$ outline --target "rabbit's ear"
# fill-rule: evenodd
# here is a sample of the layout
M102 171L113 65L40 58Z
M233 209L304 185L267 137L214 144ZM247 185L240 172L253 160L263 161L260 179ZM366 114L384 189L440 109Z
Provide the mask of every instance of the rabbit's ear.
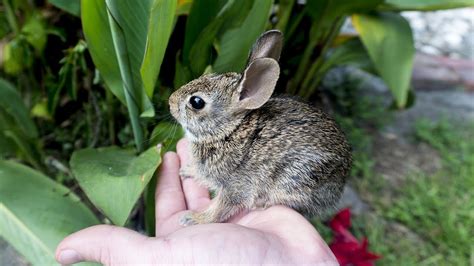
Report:
M277 30L271 30L262 34L256 41L253 46L248 59L247 64L248 66L255 60L259 58L272 58L278 61L282 50L283 42L283 36L281 32Z
M242 109L257 109L267 102L274 90L280 73L278 62L271 58L259 58L250 63L250 64L245 71L238 87L237 93L234 99L237 104L237 108Z

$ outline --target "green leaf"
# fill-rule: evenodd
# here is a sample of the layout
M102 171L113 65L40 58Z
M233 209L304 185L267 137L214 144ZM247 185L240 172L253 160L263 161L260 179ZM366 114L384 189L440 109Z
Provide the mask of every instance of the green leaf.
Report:
M193 2L193 0L178 0L178 4L176 10L176 16L184 15L188 15L190 12L191 7Z
M48 2L57 7L73 15L78 16L80 15L80 0L48 0Z
M143 130L140 123L140 117L154 117L154 110L149 97L153 92L154 82L161 62L157 61L152 64L150 60L158 60L150 57L161 55L166 46L160 39L160 46L155 47L158 37L164 35L160 33L147 36L150 19L153 23L155 18L150 16L153 0L138 1L126 0L97 0L82 0L82 16L84 32L89 46L90 51L96 65L109 88L127 106L138 152L143 150ZM166 12L167 5L162 6L165 11L161 10L162 5L156 5L152 16ZM142 78L142 72L146 79L148 91L148 97ZM144 57L145 63L141 73ZM144 54L148 48L148 55ZM169 30L165 29L164 34ZM150 31L156 29L150 28ZM174 12L170 16L174 16Z
M215 16L215 18L208 23L201 31L193 42L189 52L189 56L186 55L186 40L183 55L183 61L184 65L189 67L193 78L200 76L203 73L207 66L212 64L213 46L215 40L218 35L220 29L224 27L225 21L233 17L241 16L245 10L240 10L235 0L228 0L222 7ZM245 0L241 2L245 5L243 7L247 6L249 1ZM194 14L195 10L193 7L190 16ZM240 16L239 11L241 11Z
M12 84L0 78L0 108L2 109L12 117L13 117L16 123L25 135L32 138L36 138L38 136L38 132L34 123L29 116L29 112L23 102L21 96L18 91L14 88Z
M51 121L53 119L48 109L47 104L47 100L44 99L39 101L32 107L31 111L31 115L35 117L41 118L46 120L50 120Z
M24 36L25 36L26 40L30 45L34 47L36 54L38 55L42 54L47 42L47 34L43 20L39 13L34 13L30 16L29 16L21 31Z
M175 64L175 73L173 82L174 88L179 88L183 85L190 81L192 79L192 75L189 69L189 68L184 66L179 59L180 53L177 53Z
M152 98L156 80L160 71L161 64L163 60L167 46L173 27L174 17L174 13L176 9L177 0L154 0L152 4L148 30L145 55L140 69L143 82L148 97Z
M391 90L399 109L406 105L413 66L413 62L415 51L413 37L410 25L401 15L393 13L375 13L377 14L355 15L352 17L352 21L362 40L374 64L376 69Z
M140 93L140 89L135 86L137 85L133 80L133 75L131 68L129 55L127 51L127 46L123 30L122 29L114 17L109 9L107 9L115 49L118 56L118 60L123 83L123 87L129 115L133 132L135 144L138 152L143 151L143 130L140 123L139 108L140 105L137 100L141 98L139 94L145 94L144 92Z
M6 115L0 108L0 159L5 158L8 156L14 155L17 149L16 144L11 141L6 135L5 137L5 131L12 125L9 125L7 121Z
M219 45L215 46L216 40L222 38L222 35L228 31L240 27L247 17L254 3L252 0L228 0L219 11L214 20L213 20L205 27L196 40L191 49L189 57L189 67L194 78L203 74L207 67L213 63L213 53L215 47L218 53L219 53L220 49ZM184 62L186 66L186 61L184 61Z
M215 18L224 5L229 1L225 0L194 0L192 3L191 10L186 22L185 37L183 48L183 62L186 64L190 63L188 62L191 49L202 32Z
M137 107L142 116L150 117L154 115L153 107L145 92L142 81L140 71L145 52L147 38L148 24L152 0L139 1L125 0L120 1L114 0L107 1L101 0L81 0L81 15L84 33L94 63L99 70L105 82L114 95L119 98L121 102L129 107L126 98L124 89L130 93L131 99ZM107 9L111 12L112 17L116 24L116 28L115 33L122 35L122 43L117 43L112 36L112 31ZM130 84L124 84L126 78L123 71L130 72ZM119 64L119 55L123 60L122 64ZM117 50L117 45L121 47ZM123 68L128 68L127 71Z
M474 0L422 0L424 1L416 0L386 0L384 4L380 6L380 10L386 10L399 11L408 10L429 11L447 9L459 8L466 7L470 7L474 6Z
M227 30L219 40L220 47L219 50L219 54L213 66L213 70L219 73L228 72L238 72L242 71L246 63L249 51L257 38L264 31L269 15L272 4L272 0L261 0L259 1L254 1L250 11L241 25L237 28Z
M175 123L164 121L158 124L153 130L151 134L150 141L151 145L154 146L161 144L163 145L165 151L176 150L176 143L184 136L184 132L181 126Z
M322 73L324 73L331 68L341 65L349 65L363 69L366 71L373 72L373 64L370 60L370 58L364 46L359 38L353 38L343 42L342 44L335 47L330 50L328 58L324 62L322 66Z
M276 26L274 27L284 33L288 32L286 31L288 24L289 20L290 20L294 5L296 1L297 0L280 0L278 4L278 11L277 15L278 21Z
M28 45L25 40L20 38L16 38L7 43L3 48L3 64L5 72L11 75L16 75L25 69L30 67L33 62L33 56L31 52L28 48Z
M106 9L105 0L81 0L81 16L83 29L88 48L95 65L100 72L101 76L112 93L126 106L126 103L122 80L113 41Z
M345 17L355 12L365 12L373 9L379 5L384 0L356 0L352 1L340 0L320 0L316 1L308 1L304 11L312 18L312 22L310 30L309 41L306 46L299 64L293 78L289 83L288 90L291 93L295 93L299 90L298 94L304 98L308 98L314 92L317 87L321 77L318 73L322 63L322 59L325 55L330 46L342 27ZM323 56L312 60L315 52ZM290 30L291 35L297 29L295 25Z
M67 188L55 182L49 178L27 167L17 163L6 161L0 161L0 236L4 238L34 265L56 265L54 255L56 247L63 238L70 234L86 227L91 226L99 222L92 212L86 207L76 195Z
M155 148L150 149L137 157L132 151L113 147L107 148L93 149L86 149L75 152L72 157L70 162L73 173L79 184L93 204L98 208L117 225L124 225L130 213L141 194L161 162L160 151Z
M0 138L2 138L2 142L8 142L6 146L0 148L0 153L3 153L4 156L9 155L15 155L14 153L20 157L25 159L37 169L43 169L42 162L42 154L39 148L37 128L29 116L29 112L24 104L18 91L7 81L0 79Z
M314 0L312 1L308 1L307 10L310 15L316 22L322 26L327 25L339 17L357 12L364 12L369 11L373 9L383 2L383 0L357 0L353 1L341 0Z
M125 84L124 87L129 93L135 105L138 106L142 116L151 117L154 115L153 107L145 92L141 75L140 70L145 53L145 48L147 41L148 25L150 14L152 0L137 1L131 0L105 0L109 17L109 22L111 31L121 73L122 80ZM130 109L130 101L127 101L127 105ZM114 24L111 24L111 19L113 19Z

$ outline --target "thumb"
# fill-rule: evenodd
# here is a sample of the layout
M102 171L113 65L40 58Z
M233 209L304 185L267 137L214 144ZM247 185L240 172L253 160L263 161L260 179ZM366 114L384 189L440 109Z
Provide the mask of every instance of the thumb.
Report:
M61 265L75 263L85 261L99 262L106 265L117 264L129 264L148 263L150 254L146 254L147 248L145 248L148 238L134 231L120 227L108 225L96 225L72 234L64 239L58 246L56 250L56 259Z

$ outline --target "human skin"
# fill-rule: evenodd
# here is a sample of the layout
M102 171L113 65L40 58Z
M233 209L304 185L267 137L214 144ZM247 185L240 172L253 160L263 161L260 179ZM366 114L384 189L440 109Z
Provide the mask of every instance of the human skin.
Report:
M56 259L60 264L70 264L82 261L100 262L105 265L150 264L268 264L300 264L323 265L338 265L334 255L311 224L302 216L293 210L283 206L274 206L264 210L255 210L241 213L226 223L207 224L184 227L179 224L179 220L185 212L205 209L211 202L207 189L200 187L192 178L180 179L179 174L180 163L185 166L189 159L188 142L182 139L177 146L177 153L169 152L165 154L158 173L159 177L156 192L156 237L148 237L126 228L109 225L99 225L86 228L67 237L57 246Z

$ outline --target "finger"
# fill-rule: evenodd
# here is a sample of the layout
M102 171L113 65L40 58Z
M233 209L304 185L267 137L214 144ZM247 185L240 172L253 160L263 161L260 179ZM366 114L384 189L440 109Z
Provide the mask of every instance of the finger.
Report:
M210 198L209 193L207 189L201 186L192 178L187 178L182 181L183 190L185 197L187 208L190 210L197 210L202 209L206 207L210 204ZM181 164L182 166L190 164L190 155L189 144L186 139L181 139L177 144L177 152L180 158Z
M176 153L172 152L167 152L163 158L163 162L159 170L157 187L155 196L156 202L155 216L156 220L156 231L158 234L161 225L167 221L170 217L176 213L186 209L186 205L179 175L179 159Z
M67 265L83 261L99 262L105 265L117 264L142 263L150 262L151 255L146 252L144 247L147 237L128 229L109 225L99 225L90 227L75 233L65 238L58 246L56 250L56 260L63 265Z

